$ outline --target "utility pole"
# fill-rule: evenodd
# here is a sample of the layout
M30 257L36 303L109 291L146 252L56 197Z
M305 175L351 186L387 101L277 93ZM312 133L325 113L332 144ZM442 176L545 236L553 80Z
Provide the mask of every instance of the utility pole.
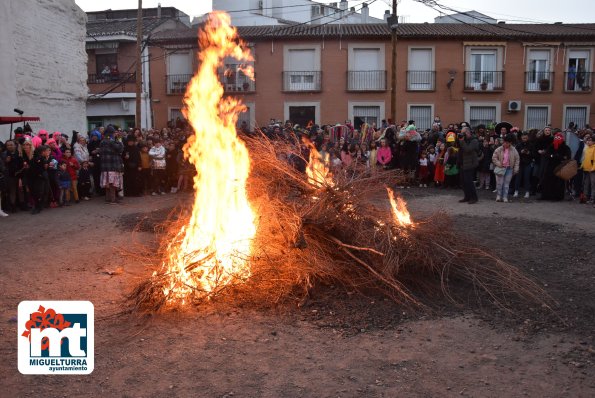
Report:
M136 86L136 102L135 125L136 128L141 128L141 106L142 84L142 37L143 33L142 18L142 0L138 0L137 25L136 62L136 72L135 76Z
M397 10L397 0L392 0L392 14L388 21L391 29L392 43L391 71L391 111L390 116L395 124L397 124L396 96L397 84L397 27L398 23Z

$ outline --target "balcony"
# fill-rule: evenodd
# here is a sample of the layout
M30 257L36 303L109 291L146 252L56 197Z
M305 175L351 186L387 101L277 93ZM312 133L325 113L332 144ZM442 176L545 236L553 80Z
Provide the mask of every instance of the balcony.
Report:
M374 70L370 71L347 71L347 90L359 92L362 91L386 91L387 87L387 75L385 70Z
M189 74L180 74L176 75L167 75L166 77L167 95L181 95L185 94L187 86L193 75Z
M554 76L554 72L544 72L530 71L525 73L525 92L552 92L553 88Z
M465 71L465 84L464 89L465 91L482 92L487 92L504 91L504 71Z
M219 79L224 89L224 93L255 93L255 82L246 75L241 69L242 65L238 64L228 64L225 69L220 69L218 73Z
M435 91L435 71L407 71L407 91Z
M322 71L284 71L282 75L283 83L283 91L288 92L314 92L321 91L321 83Z
M564 78L564 91L578 93L578 92L589 93L592 91L593 76L593 72L566 72Z
M89 84L94 84L117 83L136 83L136 75L133 73L118 73L116 74L89 74L87 82Z

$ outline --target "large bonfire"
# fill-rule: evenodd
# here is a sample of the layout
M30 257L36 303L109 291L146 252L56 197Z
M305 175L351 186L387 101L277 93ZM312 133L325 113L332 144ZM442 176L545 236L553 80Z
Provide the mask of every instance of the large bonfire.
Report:
M449 287L453 281L471 285L492 302L507 307L513 298L543 303L543 291L514 267L455 235L446 216L435 217L431 224L428 220L413 221L402 198L396 196L388 186L400 182L404 177L396 171L382 171L375 173L339 173L333 176L312 143L295 140L269 140L263 135L239 139L234 128L243 106L238 100L224 96L217 72L226 56L249 62L252 58L224 13L213 13L199 34L200 68L190 84L185 97L188 118L195 132L183 150L198 172L194 180L195 196L191 212L182 214L178 220L166 223L167 231L157 257L162 258L161 269L135 289L131 297L138 308L151 311L163 308L228 299L234 302L252 302L261 305L304 299L315 284L325 282L344 285L363 291L374 290L407 305L420 306L437 293L452 300L458 300ZM301 157L307 164L305 175L298 171L288 161L289 157ZM252 77L252 70L246 67L245 73Z

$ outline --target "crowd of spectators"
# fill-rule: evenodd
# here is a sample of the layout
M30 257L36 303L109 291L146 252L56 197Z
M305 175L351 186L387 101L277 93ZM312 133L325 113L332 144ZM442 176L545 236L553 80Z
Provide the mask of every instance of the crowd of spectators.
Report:
M310 141L315 147L320 161L325 163L333 174L374 173L382 169L402 169L406 180L400 188L415 186L422 188L463 189L462 202L477 203L477 189L492 190L497 202L508 202L518 197L548 200L578 199L582 203L592 204L595 199L595 147L593 134L589 126L579 130L572 122L565 131L547 126L540 130L523 131L505 122L490 126L479 125L472 129L468 123L443 125L437 116L430 130L420 131L412 120L396 124L384 120L380 126L364 123L357 129L348 121L342 124L318 126L312 123L305 127L273 121L261 131L270 138L293 142L295 151L286 157L297 168L304 171L310 155ZM30 211L35 215L46 208L63 207L89 200L94 196L103 196L106 204L119 204L124 196L160 195L192 190L195 168L183 157L183 147L191 130L183 126L159 130L121 129L108 125L83 134L73 131L72 136L40 130L37 134L18 128L15 132L15 138L0 144L0 217L19 211ZM573 159L579 167L577 174L570 180L559 177L559 169ZM238 134L253 134L244 122L238 129Z

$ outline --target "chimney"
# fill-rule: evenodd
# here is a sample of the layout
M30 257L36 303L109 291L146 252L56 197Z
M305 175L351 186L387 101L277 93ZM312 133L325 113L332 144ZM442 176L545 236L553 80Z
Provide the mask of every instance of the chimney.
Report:
M346 11L348 8L348 1L346 0L341 0L341 1L339 5L339 6L341 10Z
M161 3L158 3L157 12L157 18L160 19L161 19Z
M361 10L362 20L361 22L364 23L368 23L369 19L369 11L368 4L363 2Z
M383 18L385 22L388 21L389 16L390 18L391 12L390 10L385 10L385 12Z

